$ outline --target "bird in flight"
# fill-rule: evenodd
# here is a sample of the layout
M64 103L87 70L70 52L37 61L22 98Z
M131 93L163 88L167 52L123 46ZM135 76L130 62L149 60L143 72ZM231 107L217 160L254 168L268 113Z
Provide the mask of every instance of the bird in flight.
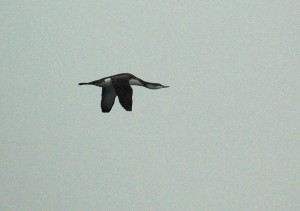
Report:
M150 89L155 89L166 88L170 86L165 86L158 83L153 83L145 81L129 73L122 73L110 76L97 80L85 83L79 83L79 85L93 85L97 86L102 87L102 93L101 106L102 112L106 113L110 112L114 104L116 96L118 95L119 101L123 108L127 111L132 111L132 100L133 90L131 87L131 85L143 86Z

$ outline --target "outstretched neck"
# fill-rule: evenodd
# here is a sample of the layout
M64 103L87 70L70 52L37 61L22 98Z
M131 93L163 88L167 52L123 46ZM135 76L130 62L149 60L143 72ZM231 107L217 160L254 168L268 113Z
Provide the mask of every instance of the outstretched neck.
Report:
M164 86L158 83L154 83L145 81L141 79L133 78L129 80L130 85L133 85L142 86L149 89L157 89L166 88L170 86Z
M152 89L157 89L162 88L160 86L154 83L147 82L143 85L147 88Z

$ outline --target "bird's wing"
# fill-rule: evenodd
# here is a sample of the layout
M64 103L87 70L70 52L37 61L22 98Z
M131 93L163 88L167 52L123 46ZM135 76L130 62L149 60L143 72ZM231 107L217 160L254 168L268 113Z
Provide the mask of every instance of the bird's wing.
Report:
M114 80L112 81L118 97L120 103L126 111L132 111L132 97L133 91L130 85L128 80L124 79L119 79L115 81Z
M113 86L109 86L107 87L102 87L102 93L101 106L102 112L107 113L111 110L114 104L116 95L116 91Z

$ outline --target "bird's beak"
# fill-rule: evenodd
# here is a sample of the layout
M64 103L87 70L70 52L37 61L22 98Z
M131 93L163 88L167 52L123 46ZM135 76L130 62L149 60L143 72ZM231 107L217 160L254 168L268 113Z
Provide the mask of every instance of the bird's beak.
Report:
M171 86L164 86L163 84L162 88L167 88Z

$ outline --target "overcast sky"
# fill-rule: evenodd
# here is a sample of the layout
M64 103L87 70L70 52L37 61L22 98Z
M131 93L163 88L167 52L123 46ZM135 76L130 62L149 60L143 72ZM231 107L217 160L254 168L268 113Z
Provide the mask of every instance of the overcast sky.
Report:
M1 111L0 148L1 169L0 178L0 210L7 210L300 210L300 58L300 1L217 1L56 1L0 1L1 40L0 63L1 67L0 88ZM100 109L101 87L78 86L79 82L91 81L122 72L129 72L145 80L170 85L168 89L152 90L134 86L133 112L126 112L117 101L109 114L103 114Z

